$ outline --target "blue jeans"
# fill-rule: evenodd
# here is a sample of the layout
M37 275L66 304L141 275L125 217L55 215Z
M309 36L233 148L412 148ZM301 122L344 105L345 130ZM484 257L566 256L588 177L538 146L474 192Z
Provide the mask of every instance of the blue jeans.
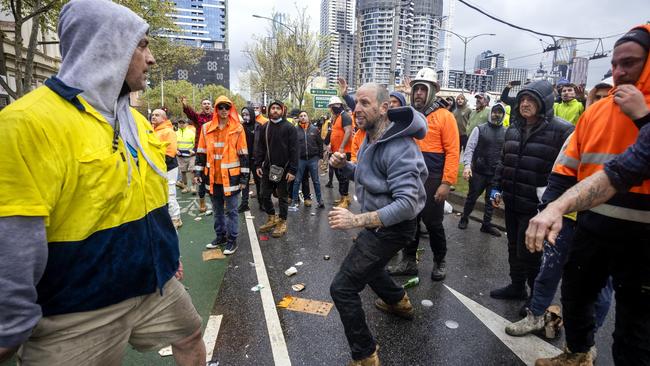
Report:
M570 219L563 218L562 228L556 240L555 246L545 242L540 269L535 281L530 307L531 312L536 316L541 316L552 302L563 274L563 270L569 256L569 252L573 239L576 222ZM595 306L596 327L601 327L605 320L611 304L613 289L611 276L606 285L599 294Z
M238 236L239 216L237 209L240 191L232 192L230 196L225 196L222 185L214 184L214 194L210 195L213 208L214 222L214 230L217 236L217 239L226 238L228 242L235 242Z
M318 164L319 158L316 156L308 160L304 160L300 159L298 168L294 182L302 182L303 174L304 176L305 169L309 169L309 173L313 183L314 189L316 196L317 202L321 203L322 199L319 176L318 171ZM298 202L298 196L299 190L301 185L298 183L293 185L292 202Z

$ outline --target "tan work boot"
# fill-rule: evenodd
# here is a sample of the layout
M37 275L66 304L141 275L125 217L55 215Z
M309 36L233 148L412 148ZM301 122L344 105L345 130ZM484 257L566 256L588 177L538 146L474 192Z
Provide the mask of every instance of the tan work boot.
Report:
M278 220L274 230L271 235L272 237L277 238L282 237L287 231L287 224L285 219L278 218Z
M186 184L181 181L177 181L176 183L176 187L180 188L182 189L186 187Z
M564 353L552 358L539 359L535 361L535 366L593 366L593 360L591 352L581 353L572 353L567 349L565 349Z
M378 351L379 347L377 346L375 351L369 356L361 360L354 360L347 365L349 366L380 366L380 363L378 355Z
M181 191L181 193L189 193L190 191L189 187L185 186L187 187L184 187Z
M205 202L205 198L199 198L199 212L204 213L207 211L207 207Z
M311 207L312 205L312 200L310 199L305 199L304 202L304 206L307 207Z
M382 299L378 298L375 302L375 306L379 309L387 313L392 314L405 319L412 320L414 316L414 311L409 299L408 295L405 293L404 297L396 304L392 305L385 303Z
M269 215L266 223L262 225L259 229L259 233L260 231L262 233L271 231L276 225L277 224L279 219L277 215Z
M345 195L341 197L341 199L337 205L337 207L343 208L347 209L349 206L351 202L351 199L349 195Z

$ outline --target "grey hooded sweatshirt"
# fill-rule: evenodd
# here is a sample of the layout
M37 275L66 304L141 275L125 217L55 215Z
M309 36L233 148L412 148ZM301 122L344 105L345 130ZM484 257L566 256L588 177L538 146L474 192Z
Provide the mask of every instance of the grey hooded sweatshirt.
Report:
M413 139L422 139L426 136L427 124L424 116L411 107L401 107L388 110L388 116L390 123L389 127L376 142L370 143L367 135L359 150L357 164L348 162L343 172L355 181L355 192L363 212L377 211L383 226L388 227L415 218L424 207L426 200L424 182L429 175L422 154Z

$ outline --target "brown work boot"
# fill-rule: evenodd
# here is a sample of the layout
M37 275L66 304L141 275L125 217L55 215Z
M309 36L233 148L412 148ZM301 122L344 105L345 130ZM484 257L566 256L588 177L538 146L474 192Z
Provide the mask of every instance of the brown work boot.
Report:
M199 212L204 213L207 211L207 207L205 202L205 198L199 198Z
M351 202L350 196L349 195L345 195L341 197L341 199L337 205L337 207L343 208L346 209L348 208Z
M378 351L379 347L377 346L374 352L369 356L361 360L354 360L347 365L349 366L380 366L380 363L378 355Z
M266 223L264 224L259 228L259 232L263 233L271 231L275 227L278 222L279 219L277 215L269 215Z
M305 199L304 202L304 206L307 207L311 207L312 205L312 200L310 199Z
M277 225L276 223L275 228L273 231L271 235L272 237L277 238L282 237L287 231L287 224L285 219L278 218Z
M382 299L378 298L375 302L375 306L379 309L383 311L397 316L405 319L412 320L414 316L414 311L411 303L407 294L405 293L404 297L396 304L392 305L385 303Z
M565 349L564 353L552 358L539 359L535 361L535 366L593 366L593 360L591 352L581 353L572 353L567 349Z

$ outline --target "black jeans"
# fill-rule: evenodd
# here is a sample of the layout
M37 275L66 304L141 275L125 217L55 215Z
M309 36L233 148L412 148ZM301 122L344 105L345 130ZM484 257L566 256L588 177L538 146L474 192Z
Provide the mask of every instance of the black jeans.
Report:
M288 189L289 185L285 177L277 183L272 182L269 180L268 171L264 171L261 181L262 209L269 215L275 215L275 209L271 197L274 191L277 192L279 204L279 217L285 220L287 219L288 209L288 200L289 196Z
M351 351L353 359L358 360L370 356L375 350L376 344L366 323L361 301L359 294L367 285L384 301L388 304L396 304L405 296L405 290L391 278L385 268L389 260L408 242L412 241L416 228L416 219L400 222L393 226L376 230L364 229L359 233L342 264L330 287L330 294L339 313Z
M261 193L260 186L261 178L257 174L254 167L255 165L252 158L249 164L251 167L251 174L254 180L255 185L256 189L256 197L260 208L263 208L261 197ZM247 181L245 186L242 191L241 204L247 206L249 205L249 199L250 195L249 194L250 190L249 186L250 181Z
M343 173L343 169L335 169L334 172L335 170L336 177L339 183L339 194L342 196L348 195L349 189L349 180L347 176ZM351 158L351 153L346 153L346 157L349 162Z
M434 197L436 192L441 183L440 179L432 178L426 180L425 185L426 197L426 203L424 208L418 216L418 230L416 231L415 240L413 240L404 248L404 255L414 258L417 252L420 237L419 222L423 221L429 234L429 238L430 246L434 256L434 261L439 263L445 259L447 250L446 237L443 224L444 214L444 201L440 202L435 202Z
M531 289L531 294L533 293L534 281L540 271L542 252L530 253L525 245L525 232L527 228L529 220L537 214L535 213L520 213L509 210L506 204L505 215L508 249L508 259L512 284L519 286L525 286L526 281Z
M612 276L616 299L616 321L612 353L616 365L650 365L650 225L637 224L641 230L630 230L622 226L611 236L589 231L578 224L565 268L562 283L562 298L567 346L572 352L587 352L594 343L595 324L594 311L594 304L600 291L604 287L609 276Z
M460 145L460 150L465 150L467 142L468 142L468 135L459 135Z
M493 212L493 207L490 200L490 192L492 188L491 183L493 176L489 175L484 175L473 172L469 182L469 190L466 199L463 212L463 217L468 218L475 206L478 197L485 191L484 198L485 202L485 206L483 220L483 225L487 227L491 225L491 221Z

